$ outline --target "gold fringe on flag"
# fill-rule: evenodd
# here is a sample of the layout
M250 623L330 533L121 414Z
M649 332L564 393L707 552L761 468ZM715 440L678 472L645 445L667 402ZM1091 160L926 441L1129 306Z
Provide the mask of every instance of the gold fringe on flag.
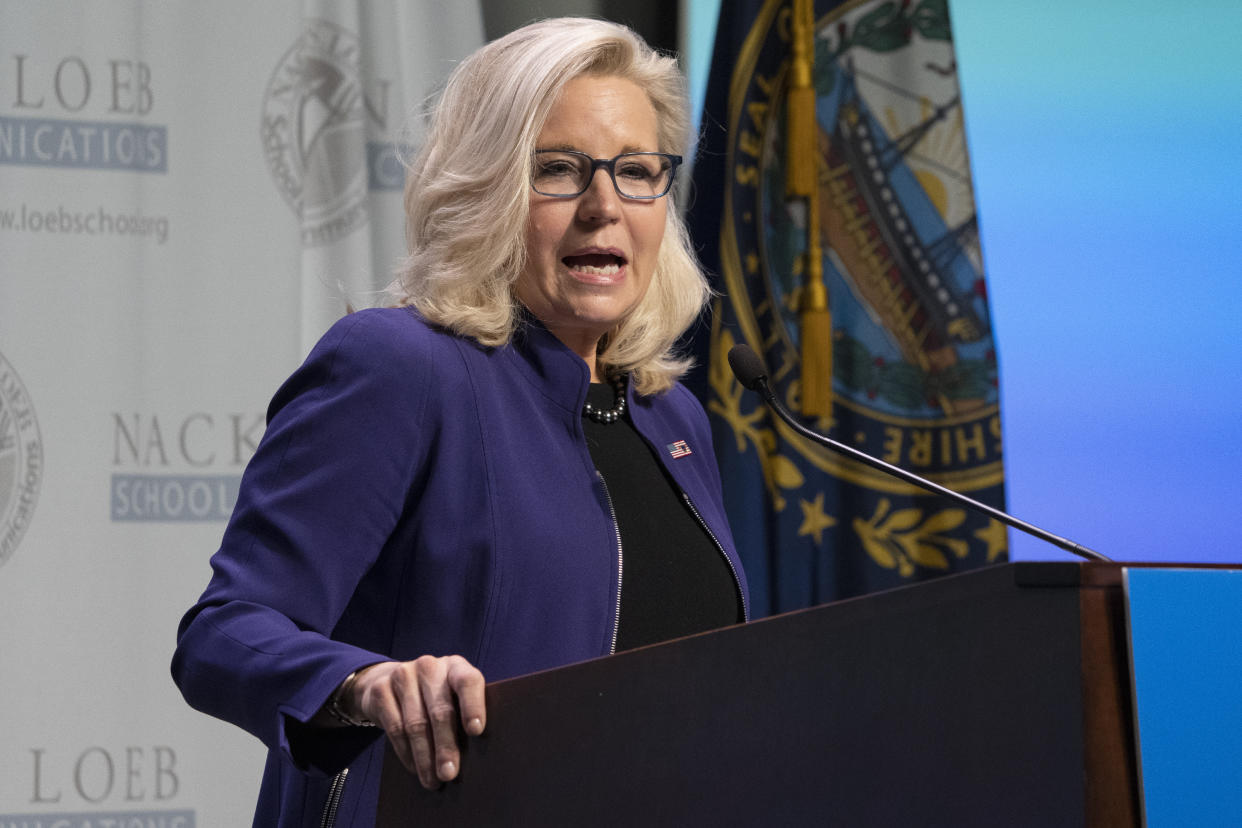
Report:
M799 314L801 354L801 407L803 415L809 417L830 417L832 412L832 322L822 270L822 251L819 235L818 197L813 195L809 198L808 223L808 246L805 256L804 284L800 299Z
M813 0L793 0L792 31L793 53L787 107L787 127L786 194L788 198L811 197L816 187L815 153L816 149L816 129L815 118L816 100L812 74L814 46L813 15Z
M793 0L792 29L793 50L787 108L787 153L786 197L805 199L807 244L804 259L804 282L799 305L799 317L801 348L801 407L804 417L829 417L832 410L832 325L827 293L823 279L820 234L818 171L819 161L818 130L813 72L815 40L813 0Z

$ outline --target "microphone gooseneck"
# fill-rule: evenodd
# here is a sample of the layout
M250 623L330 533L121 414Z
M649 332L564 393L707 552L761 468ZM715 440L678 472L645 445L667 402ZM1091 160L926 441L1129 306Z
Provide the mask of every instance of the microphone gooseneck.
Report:
M1110 558L1089 548L1025 522L1007 513L973 499L809 429L800 423L777 399L769 386L767 373L762 361L750 346L740 342L729 351L728 360L735 376L745 388L757 391L772 410L798 434L848 457L906 482L945 497L961 505L987 515L1008 525L1088 560L1110 563Z

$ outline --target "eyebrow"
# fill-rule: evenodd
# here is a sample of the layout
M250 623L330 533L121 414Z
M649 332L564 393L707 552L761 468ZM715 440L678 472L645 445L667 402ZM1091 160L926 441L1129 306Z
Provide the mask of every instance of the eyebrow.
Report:
M564 151L583 152L583 154L590 155L571 144L563 143L541 146L536 146L536 151ZM626 145L619 154L650 152L659 152L659 150L650 150L644 149L637 145Z

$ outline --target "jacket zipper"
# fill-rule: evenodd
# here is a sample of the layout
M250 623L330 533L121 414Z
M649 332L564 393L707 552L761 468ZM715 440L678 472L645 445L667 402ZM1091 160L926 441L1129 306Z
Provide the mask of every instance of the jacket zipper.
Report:
M349 769L345 768L333 778L320 823L320 828L334 828L338 809L344 786Z
M623 565L623 554L621 536L613 502L605 480L602 475L597 469L596 474L602 486L609 509L617 544L617 587L615 612L609 654L615 654L619 629L619 624L621 608L621 596Z
M707 534L728 565L743 605L743 611L744 621L749 621L749 610L745 593L741 586L741 582L734 564L717 538L700 514L687 493L682 490L682 496L692 514Z

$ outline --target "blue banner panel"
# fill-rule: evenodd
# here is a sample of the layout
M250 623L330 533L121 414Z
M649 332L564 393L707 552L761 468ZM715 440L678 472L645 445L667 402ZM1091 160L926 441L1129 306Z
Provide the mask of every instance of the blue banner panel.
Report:
M120 123L93 121L76 121L42 118L17 118L0 116L0 164L164 173L168 171L167 126L136 123Z
M179 475L113 474L111 481L110 508L112 521L180 522L193 521L227 521L236 502L241 480L240 475Z
M1125 582L1143 804L1148 828L1194 825L1200 828L1242 825L1242 692L1242 570L1198 570L1151 568L1126 568Z
M169 810L165 811L128 811L8 814L0 815L0 826L16 828L196 828L195 812L191 810Z

